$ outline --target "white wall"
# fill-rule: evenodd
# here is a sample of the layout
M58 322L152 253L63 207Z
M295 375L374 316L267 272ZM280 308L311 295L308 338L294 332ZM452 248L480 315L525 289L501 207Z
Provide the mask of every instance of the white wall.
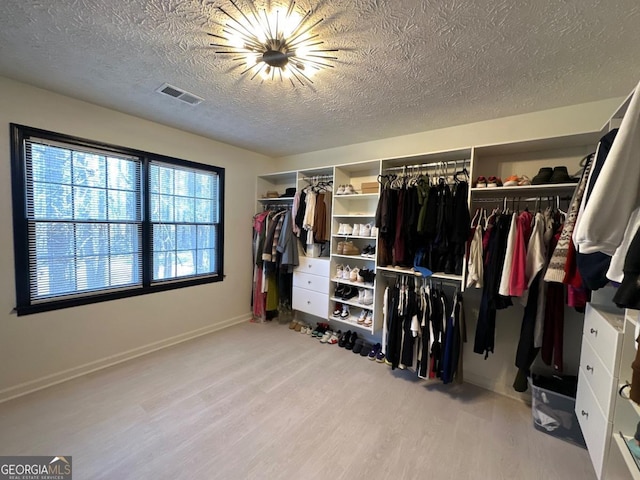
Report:
M368 142L278 158L274 165L274 170L265 170L265 172L301 169L378 159L395 158L453 149L567 135L580 132L599 131L625 98L621 97L605 100L485 121Z
M0 400L194 335L246 320L250 317L251 267L251 217L255 209L253 188L257 171L273 161L267 157L148 121L36 88L0 77L0 202L0 237L4 252L0 261ZM218 166L226 167L225 281L217 283L19 317L11 312L15 305L14 267L11 197L9 127L10 122Z

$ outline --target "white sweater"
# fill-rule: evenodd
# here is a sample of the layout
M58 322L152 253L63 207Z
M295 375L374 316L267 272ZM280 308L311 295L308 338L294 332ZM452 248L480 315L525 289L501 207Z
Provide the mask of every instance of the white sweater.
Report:
M640 83L634 94L609 153L574 232L574 240L579 252L586 254L598 252L613 255L621 244L632 212L640 205L640 93ZM626 255L627 252L618 252Z

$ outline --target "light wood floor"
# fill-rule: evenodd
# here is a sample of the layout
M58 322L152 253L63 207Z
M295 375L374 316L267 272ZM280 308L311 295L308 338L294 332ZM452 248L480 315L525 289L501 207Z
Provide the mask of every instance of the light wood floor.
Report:
M0 405L0 454L73 455L74 479L357 479L578 479L595 479L587 452L533 429L530 410L526 405L470 385L448 387L416 381L404 372L393 373L387 366L370 361L336 346L325 345L276 323L263 325L246 323Z

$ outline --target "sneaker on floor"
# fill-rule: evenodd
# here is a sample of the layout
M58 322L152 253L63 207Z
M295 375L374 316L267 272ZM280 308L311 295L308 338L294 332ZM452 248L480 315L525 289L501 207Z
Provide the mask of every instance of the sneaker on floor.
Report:
M368 359L372 361L376 360L376 358L381 349L381 345L380 343L376 343L370 350L368 354Z
M351 336L352 331L348 330L340 336L338 343L338 347L344 348L346 345Z
M331 345L338 344L340 337L341 339L342 333L339 329L337 332L333 332L332 335L327 343Z
M381 352L383 351L381 350L376 354L375 361L378 363L385 363L386 360L385 353Z
M360 356L365 357L367 357L371 351L373 347L374 346L370 343L365 341L362 348L360 352Z

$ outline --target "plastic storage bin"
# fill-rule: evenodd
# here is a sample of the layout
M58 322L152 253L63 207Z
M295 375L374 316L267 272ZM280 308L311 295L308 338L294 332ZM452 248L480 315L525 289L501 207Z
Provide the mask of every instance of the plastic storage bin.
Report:
M587 448L574 410L577 385L577 377L547 377L534 374L529 380L532 393L532 408L533 424L535 429L570 443Z

